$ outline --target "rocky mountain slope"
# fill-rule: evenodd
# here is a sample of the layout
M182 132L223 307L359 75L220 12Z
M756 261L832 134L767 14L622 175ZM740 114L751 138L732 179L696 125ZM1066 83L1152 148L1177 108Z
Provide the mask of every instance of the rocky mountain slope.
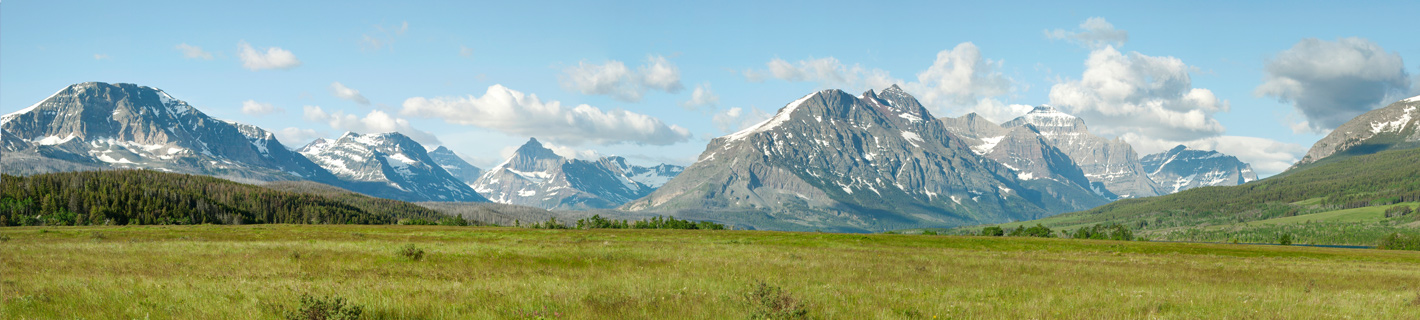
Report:
M1051 145L1068 155L1081 169L1089 181L1101 183L1110 191L1122 198L1145 197L1168 193L1148 177L1131 145L1119 138L1111 140L1090 134L1086 125L1082 119L1059 111L1049 106L1038 106L1027 114L1002 124L1006 128L1022 127L1029 124Z
M318 139L297 151L347 183L343 186L350 190L379 197L409 201L439 201L484 202L489 201L462 181L452 176L427 154L423 146L404 135L397 132L365 135L349 132L334 140Z
M483 170L466 162L460 156L444 146L441 146L432 151L428 152L429 157L442 167L448 173L466 184L472 186L477 179L482 175Z
M99 82L88 82L69 86L33 106L0 117L0 127L4 140L4 172L11 174L34 174L52 172L128 168L138 168L266 181L302 179L328 183L337 182L334 176L284 146L270 133L256 127L217 120L159 89L131 84L111 84Z
M1314 144L1304 157L1291 167L1289 171L1299 167L1309 165L1338 154L1342 157L1369 154L1387 150L1420 147L1420 107L1420 95L1395 102L1385 107L1367 112L1349 121L1335 129L1325 137Z
M744 130L712 140L695 164L648 196L622 206L624 210L674 212L679 216L763 228L808 230L875 231L924 226L949 226L997 221L1025 220L1094 207L1108 200L1076 184L1048 179L1022 179L1020 173L972 151L966 140L951 133L912 97L894 85L878 94L870 90L858 97L836 89L811 93L784 106L774 117Z
M596 161L563 158L545 147L535 139L530 139L503 163L488 170L473 185L477 191L486 195L495 202L530 206L551 209L595 209L614 208L629 201L643 197L678 174L684 168L668 165L645 167L630 165L622 157L605 157Z
M1151 154L1141 158L1141 163L1150 178L1171 193L1204 186L1233 186L1259 179L1250 166L1234 157L1214 151L1192 150L1180 145L1172 149L1161 153Z
M942 118L938 120L949 130L963 138L973 151L1017 171L1018 177L1023 180L1048 179L1077 185L1108 199L1116 199L1117 195L1107 189L1103 183L1089 181L1080 168L1067 154L1050 144L1034 126L1028 124L1012 128L1005 128L991 122L974 113L957 118Z

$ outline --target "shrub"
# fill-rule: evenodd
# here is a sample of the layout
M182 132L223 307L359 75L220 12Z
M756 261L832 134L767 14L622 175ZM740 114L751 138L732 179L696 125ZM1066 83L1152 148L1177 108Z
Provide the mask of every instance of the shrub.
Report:
M1290 245L1293 243L1292 236L1289 234L1284 234L1280 236L1278 240L1278 244L1283 245Z
M412 261L421 261L425 255L425 251L417 247L413 244L408 244L400 249L397 254Z
M285 319L292 320L348 320L359 319L363 311L361 307L349 304L345 299L337 297L314 297L307 294L303 294L300 299L299 305L295 310L289 310L286 314Z
M1036 224L1038 225L1027 228L1023 226L1019 226L1010 232L1008 236L1021 237L1053 237L1053 230L1040 224Z
M1385 217L1387 218L1398 217L1408 215L1414 212L1414 211L1411 207L1403 205L1394 206L1385 210Z
M1004 229L998 226L990 226L982 229L981 236L1004 236L1005 234Z
M1378 249L1393 250L1420 250L1420 236L1408 235L1404 235L1397 233L1393 233L1381 239L1377 246Z
M935 231L931 230L924 230L922 233L922 235L937 235L939 234Z
M798 300L778 286L774 286L761 281L754 285L754 289L746 296L752 308L751 319L806 319L808 310L802 301Z
M1135 240L1135 237L1130 229L1123 225L1115 223L1107 225L1096 225L1088 227L1083 227L1070 234L1070 237L1077 239L1116 240L1125 241Z
M469 222L465 219L459 216L455 216L449 217L442 218L438 220L438 225L445 226L468 226Z
M420 218L415 218L411 219L403 219L398 221L398 224L403 225L435 225L435 222Z

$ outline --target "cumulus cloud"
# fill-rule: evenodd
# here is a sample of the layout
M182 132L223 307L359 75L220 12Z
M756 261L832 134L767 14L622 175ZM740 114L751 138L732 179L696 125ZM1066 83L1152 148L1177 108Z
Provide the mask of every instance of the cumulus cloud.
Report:
M376 32L372 33L363 34L360 43L361 49L372 50L379 50L383 48L388 48L393 49L393 45L397 38L401 37L409 30L409 25L407 21L397 26L391 26L387 27L382 25L375 25Z
M633 71L620 61L611 60L601 64L579 62L577 66L566 68L558 78L564 89L590 95L609 95L619 100L630 102L638 102L650 89L671 93L677 93L684 88L680 81L679 68L662 56L653 55L648 57L644 65Z
M603 157L599 152L589 149L583 149L548 143L543 143L544 147L551 150L560 156L567 158L572 158L586 160L598 160Z
M710 89L710 85L708 83L704 83L697 86L693 91L690 100L683 102L682 106L688 110L694 110L704 106L714 107L719 102L719 97Z
M747 109L737 107L733 107L715 114L712 119L714 123L722 132L729 133L735 132L742 130L767 119L773 115L754 107Z
M313 129L300 128L294 127L287 127L287 128L274 132L278 140L288 147L296 147L304 145L318 138L324 137L325 135Z
M874 68L867 68L857 64L847 65L832 57L822 58L812 58L792 63L778 58L773 59L766 64L767 72L751 71L745 73L748 80L751 74L767 74L774 78L791 82L815 82L825 87L840 88L851 90L864 90L872 88L884 88L903 81L891 77L888 71Z
M189 45L185 43L178 44L174 48L182 52L185 58L189 59L193 59L212 60L213 56L211 53L204 50L201 47Z
M248 115L257 116L262 116L280 112L284 112L284 109L276 107L269 103L264 103L251 100L245 100L242 105L241 112Z
M410 98L403 103L401 115L431 118L440 118L449 123L482 127L510 134L543 138L555 143L573 146L589 143L604 144L630 143L644 145L668 145L689 140L691 134L687 129L674 125L669 125L657 118L620 109L605 111L589 105L565 106L557 101L542 102L536 95L519 92L500 85L493 85L488 88L482 97L468 96L464 97Z
M1117 135L1135 133L1154 138L1179 141L1220 135L1226 129L1213 117L1213 113L1229 111L1229 102L1216 97L1209 89L1193 88L1189 74L1194 68L1173 57L1148 56L1137 52L1125 54L1107 46L1092 52L1085 63L1086 68L1081 79L1062 82L1053 86L1049 95L1051 104L1085 119L1090 124L1092 132Z
M1411 92L1412 81L1399 54L1387 51L1370 40L1359 38L1346 38L1330 41L1308 38L1300 41L1291 48L1279 53L1267 63L1265 81L1255 89L1255 95L1273 97L1290 104L1307 119L1295 126L1319 133L1332 129L1363 113L1386 105L1404 97Z
M339 98L352 101L364 105L369 105L370 101L357 90L348 87L338 82L333 82L330 86L331 93Z
M1140 155L1162 152L1178 145L1184 145L1191 149L1204 150L1213 150L1236 157L1240 160L1251 165L1259 177L1267 177L1284 171L1301 158L1307 150L1306 146L1282 142L1266 138L1224 135L1187 141L1174 141L1151 138L1130 133L1120 137L1130 143Z
M414 128L407 119L397 118L379 110L373 110L363 117L341 111L327 112L318 106L304 106L303 118L308 121L328 124L331 128L344 131L349 131L364 134L394 132L399 132L424 145L431 146L442 144L437 137L430 133Z
M266 48L264 52L257 50L245 41L241 41L238 45L238 53L244 68L254 71L270 69L290 69L299 66L301 63L292 52L278 47L272 47Z
M1113 46L1117 47L1121 46L1128 41L1128 31L1116 29L1114 26L1103 18L1097 17L1093 17L1086 20L1079 25L1079 30L1075 31L1069 31L1061 29L1045 30L1044 33L1047 38L1053 40L1066 40L1091 49L1098 49L1108 46Z
M741 73L750 81L759 81L766 76L791 82L813 82L825 87L859 91L870 89L881 89L896 84L919 99L928 109L938 116L948 116L961 113L976 112L995 121L1010 120L992 118L1013 112L1013 106L1001 103L996 97L1006 96L1016 90L1016 82L998 70L1003 66L1003 61L985 59L977 46L970 42L963 42L952 48L938 52L932 65L917 74L917 81L909 82L895 78L887 71L875 68L869 68L856 64L845 64L834 58L814 58L792 62L777 58L768 62L764 70L749 69Z

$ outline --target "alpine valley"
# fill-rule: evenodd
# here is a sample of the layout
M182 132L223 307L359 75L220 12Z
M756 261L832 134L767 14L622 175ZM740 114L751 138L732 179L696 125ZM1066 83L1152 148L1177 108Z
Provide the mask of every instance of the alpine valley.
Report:
M1083 120L1046 105L999 125L974 114L937 119L915 98L897 86L855 95L838 90L816 91L789 103L768 120L712 141L689 168L668 164L641 166L615 156L579 160L559 155L532 138L502 163L483 171L443 145L431 150L401 133L348 133L292 149L262 128L213 118L162 90L138 85L91 82L71 85L30 107L2 117L3 173L16 175L118 169L140 169L214 176L240 182L309 181L376 197L406 201L493 202L555 210L595 210L613 216L667 215L726 223L740 228L872 232L907 228L944 227L1030 220L1099 207L1115 200L1156 196L1200 187L1237 185L1258 179L1248 164L1214 151L1179 148L1141 158L1127 142L1091 135ZM1368 138L1408 141L1406 127L1375 119L1383 128L1369 131ZM1356 137L1338 139L1354 145Z

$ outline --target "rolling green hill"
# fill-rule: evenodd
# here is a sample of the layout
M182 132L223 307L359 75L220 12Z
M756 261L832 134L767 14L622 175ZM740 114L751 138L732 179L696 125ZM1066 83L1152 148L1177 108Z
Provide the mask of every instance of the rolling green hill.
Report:
M1093 209L1036 220L1001 225L1005 227L1041 224L1059 230L1071 230L1090 225L1118 223L1127 226L1154 240L1269 242L1284 234L1294 234L1298 243L1371 245L1382 236L1391 233L1420 234L1415 214L1386 218L1382 211L1397 204L1413 206L1420 199L1420 149L1404 149L1361 155L1348 155L1327 160L1274 177L1238 186L1198 188L1166 196L1123 200ZM959 233L981 229L977 226L955 230Z

